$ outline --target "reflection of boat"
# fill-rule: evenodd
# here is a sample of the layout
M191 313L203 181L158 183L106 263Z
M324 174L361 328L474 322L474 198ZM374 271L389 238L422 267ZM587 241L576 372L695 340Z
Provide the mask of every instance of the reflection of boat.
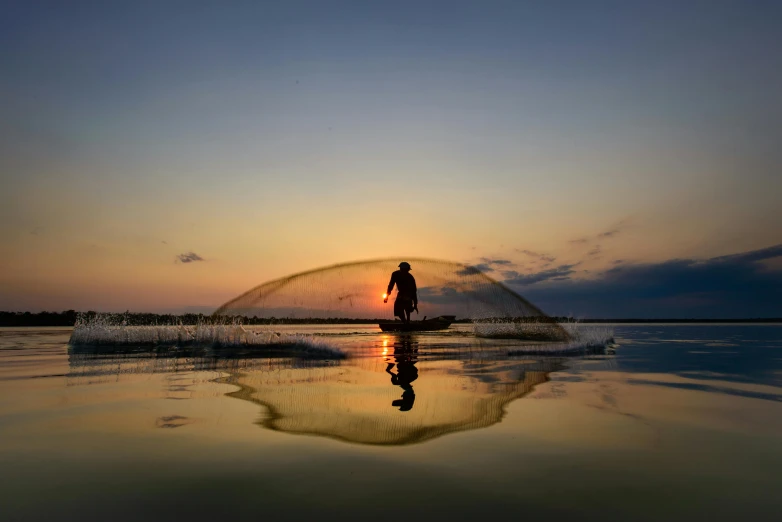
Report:
M404 323L400 321L378 323L381 330L385 332L400 332L446 330L455 319L455 316L449 315L435 317L431 319L425 319L418 321L410 321L410 323Z

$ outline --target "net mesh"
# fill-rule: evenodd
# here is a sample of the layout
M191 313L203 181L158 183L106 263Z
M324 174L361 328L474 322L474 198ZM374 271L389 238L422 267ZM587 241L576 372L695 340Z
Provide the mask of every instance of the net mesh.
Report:
M403 259L411 264L418 290L420 316L450 315L478 322L513 322L554 323L551 319L536 306L512 290L473 267L454 262L419 258L390 258L338 264L299 273L268 282L252 289L221 306L214 315L235 315L264 318L327 319L356 319L393 318L393 295L389 295L389 303L383 303L383 297L392 273Z

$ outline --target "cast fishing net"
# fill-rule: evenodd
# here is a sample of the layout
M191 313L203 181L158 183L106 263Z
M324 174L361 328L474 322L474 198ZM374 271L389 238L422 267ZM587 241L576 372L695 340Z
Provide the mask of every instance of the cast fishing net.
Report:
M337 264L291 275L259 285L221 306L213 315L305 320L310 319L392 319L394 295L389 296L389 303L383 304L383 297L392 272L396 270L401 261L409 261L418 287L420 316L413 315L413 319L449 315L481 325L504 325L495 331L501 334L550 337L555 339L568 337L566 333L540 309L520 295L473 267L454 262L419 258L390 258Z

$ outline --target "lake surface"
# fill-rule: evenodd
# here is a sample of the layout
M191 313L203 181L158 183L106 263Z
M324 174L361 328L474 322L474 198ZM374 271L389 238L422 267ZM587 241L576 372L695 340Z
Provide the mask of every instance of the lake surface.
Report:
M518 342L474 339L459 327L441 334L391 335L365 325L298 327L342 348L350 357L342 360L305 360L254 350L239 350L69 346L70 328L0 329L0 518L4 520L468 520L498 518L521 520L544 516L584 520L781 520L782 508L782 325L651 325L615 326L616 353L575 357L508 355Z

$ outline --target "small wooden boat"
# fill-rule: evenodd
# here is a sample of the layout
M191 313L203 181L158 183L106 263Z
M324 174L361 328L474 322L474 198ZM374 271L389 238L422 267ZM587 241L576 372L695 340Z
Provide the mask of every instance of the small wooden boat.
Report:
M416 321L411 321L407 324L400 321L378 323L381 330L385 332L401 332L430 331L443 330L448 329L451 324L455 320L455 316L440 316L433 318Z

